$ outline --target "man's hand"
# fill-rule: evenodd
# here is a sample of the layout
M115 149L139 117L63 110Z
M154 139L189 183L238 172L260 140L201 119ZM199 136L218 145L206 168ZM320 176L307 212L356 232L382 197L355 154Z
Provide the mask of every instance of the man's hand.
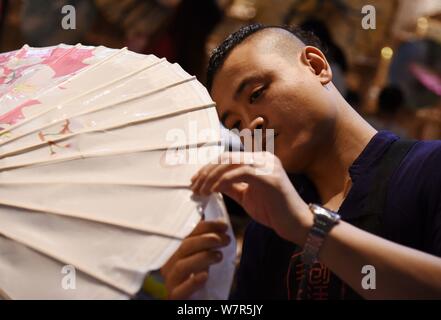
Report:
M202 287L208 278L208 272L210 265L218 263L222 260L222 254L218 249L228 245L232 239L226 234L228 226L225 222L219 221L201 221L194 230L182 243L177 251L161 269L161 275L164 277L168 295L167 299L187 299L195 292Z
M195 194L207 195L214 191L224 193L239 203L252 218L276 231L281 237L300 245L304 244L309 229L312 225L313 217L309 210L308 206L300 197L294 188L285 172L279 159L269 152L242 153L236 152L226 152L220 156L218 164L209 164L202 168L192 179L192 189Z

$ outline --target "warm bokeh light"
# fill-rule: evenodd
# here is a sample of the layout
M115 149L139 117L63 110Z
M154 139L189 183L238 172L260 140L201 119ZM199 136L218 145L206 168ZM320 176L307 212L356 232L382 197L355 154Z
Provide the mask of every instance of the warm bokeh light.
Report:
M429 25L429 20L425 17L419 17L417 21L417 29L418 33L423 34L425 34L428 29Z
M393 55L393 51L392 48L388 47L383 47L381 51L381 54L382 58L387 59L387 60L391 59Z

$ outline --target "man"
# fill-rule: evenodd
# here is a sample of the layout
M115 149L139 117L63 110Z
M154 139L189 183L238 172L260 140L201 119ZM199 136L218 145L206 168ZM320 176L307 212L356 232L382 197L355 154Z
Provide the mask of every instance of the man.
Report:
M212 192L222 192L237 201L254 220L245 235L243 252L234 298L308 298L312 299L369 298L441 298L441 141L411 143L402 141L390 132L377 132L352 109L332 84L332 71L323 53L302 32L285 28L253 25L243 28L226 39L211 57L208 72L208 88L217 106L219 117L227 128L275 129L275 156L269 153L252 153L253 162L246 164L233 164L228 161L236 154L225 153L220 164L206 165L192 180L192 189L195 194L207 195ZM220 222L201 222L162 270L170 298L187 298L207 280L209 266L222 259L216 249L229 243L224 234L225 226ZM341 217L317 206L308 206L309 202L320 203L323 207L339 213ZM273 168L270 174L256 174L256 168ZM364 279L368 272L375 272L369 282ZM294 175L294 187L285 172Z

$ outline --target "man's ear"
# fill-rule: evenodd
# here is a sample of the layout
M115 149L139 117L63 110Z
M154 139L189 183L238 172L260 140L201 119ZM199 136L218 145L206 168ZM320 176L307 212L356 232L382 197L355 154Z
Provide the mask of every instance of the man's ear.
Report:
M321 50L315 47L311 46L306 46L302 49L301 56L301 62L311 70L319 79L323 86L332 81L332 71L328 62L325 56Z

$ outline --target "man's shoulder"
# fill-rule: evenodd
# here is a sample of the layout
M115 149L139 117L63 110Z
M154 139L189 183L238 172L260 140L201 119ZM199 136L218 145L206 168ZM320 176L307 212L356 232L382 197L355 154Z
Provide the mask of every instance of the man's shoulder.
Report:
M425 216L422 212L427 212L436 213L441 207L441 140L435 140L431 141L417 141L408 153L394 173L390 180L389 191L389 196L395 207L401 205L403 211L410 212L414 212L416 216L421 217ZM433 217L429 215L426 217Z
M431 141L417 141L403 160L401 165L398 171L398 175L403 174L403 177L409 177L415 180L428 181L441 179L441 140L433 140Z
M413 229L420 229L422 234L423 242L420 244L423 251L439 256L441 255L441 171L441 140L434 141L420 141L415 144L404 163L406 171L402 175L411 177L403 180L404 184L400 186L401 190L413 190L415 195L407 194L410 202L413 198L417 201L414 224L408 229L409 235ZM404 199L399 199L406 204L409 203ZM413 206L409 205L410 209Z
M421 141L417 141L415 145L412 149L411 152L416 158L420 160L431 161L439 160L441 157L441 140L423 140Z

